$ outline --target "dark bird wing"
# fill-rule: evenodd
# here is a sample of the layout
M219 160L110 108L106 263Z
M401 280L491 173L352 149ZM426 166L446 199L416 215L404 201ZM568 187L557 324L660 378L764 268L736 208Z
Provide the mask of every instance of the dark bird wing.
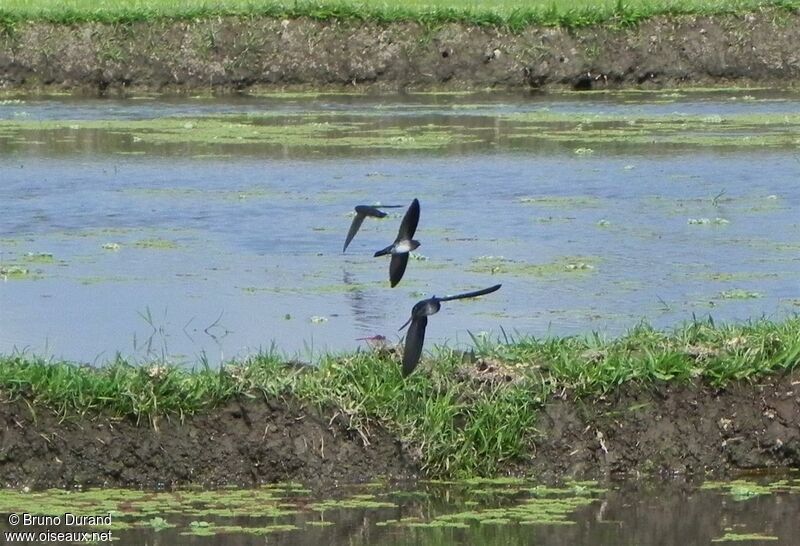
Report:
M346 250L346 249L358 231L363 222L365 218L365 215L358 211L352 222L347 235L343 248L343 254Z
M399 283L403 276L406 269L409 257L409 253L402 253L400 254L392 254L391 256L389 272L391 287L395 287Z
M412 315L398 330L398 331L402 331L413 319L414 318L413 313Z
M415 198L409 207L401 223L396 241L400 241L406 239L411 240L413 237L417 228L420 214L420 206L419 201Z
M421 357L428 318L427 316L420 316L413 319L407 333L405 343L402 373L404 377L409 375L416 367Z
M469 298L476 297L488 294L496 291L503 285L498 284L493 286L486 288L470 292L442 297L437 299L440 301L448 301L458 299Z
M360 215L373 217L378 218L383 218L388 215L377 207L366 205L359 205L355 207L356 213Z

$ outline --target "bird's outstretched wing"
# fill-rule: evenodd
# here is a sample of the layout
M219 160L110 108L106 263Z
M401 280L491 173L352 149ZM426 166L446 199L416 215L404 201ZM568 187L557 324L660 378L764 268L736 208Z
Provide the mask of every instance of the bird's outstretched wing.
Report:
M405 377L412 373L416 367L420 359L423 347L425 334L428 318L427 316L420 316L412 319L406 337L403 358L402 374Z
M355 217L354 217L348 232L343 248L343 253L344 253L365 219L365 215L358 212Z
M402 208L405 206L403 205L376 205L372 208L382 209L389 208Z
M391 287L395 287L399 283L403 276L406 269L409 257L409 253L402 253L400 254L392 254L391 256L389 272Z
M383 218L387 216L387 213L383 212L380 208L401 208L403 205L383 205L379 206L365 205L357 205L355 208L356 215L354 218L347 235L343 248L343 253L344 253L352 240L357 233L366 217Z
M378 218L383 218L388 215L377 207L369 205L359 205L355 207L356 213L360 215L373 217Z
M402 220L396 241L407 240L413 239L418 224L420 213L420 205L418 199L415 198L412 202Z
M476 297L484 295L497 291L502 285L497 283L496 285L486 288L470 292L455 295L451 295L443 297L437 298L440 301L448 301L458 299L469 298Z

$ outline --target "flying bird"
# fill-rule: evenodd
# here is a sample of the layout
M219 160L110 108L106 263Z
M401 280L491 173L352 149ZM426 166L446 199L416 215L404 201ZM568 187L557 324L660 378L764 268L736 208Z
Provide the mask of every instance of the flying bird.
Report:
M380 208L399 208L403 205L387 205L379 206L359 205L355 207L356 215L353 220L349 229L343 248L343 254L360 228L364 220L367 216L377 218L384 218L388 214L380 210Z
M410 323L406 337L403 358L403 364L402 373L404 377L412 373L417 365L421 355L423 346L428 317L438 312L441 306L441 302L459 299L470 298L485 295L497 291L502 285L498 284L480 290L438 298L434 296L416 303L412 309L411 316L400 329L404 328Z
M403 276L408 262L409 252L419 247L420 243L413 239L418 223L420 214L420 208L419 201L415 198L409 207L401 223L397 237L392 244L381 250L375 252L374 257L391 254L390 268L389 270L391 287L395 287L399 283Z

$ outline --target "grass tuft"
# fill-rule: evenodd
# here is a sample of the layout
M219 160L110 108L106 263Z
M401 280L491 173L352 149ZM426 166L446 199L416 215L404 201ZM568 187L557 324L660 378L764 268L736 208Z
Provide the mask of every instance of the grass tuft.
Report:
M4 0L0 13L0 28L12 33L16 24L26 21L40 21L67 25L94 22L113 24L126 24L163 19L191 20L218 17L232 17L309 18L317 20L339 20L372 21L383 24L404 21L413 21L432 27L450 23L463 23L485 26L503 27L517 31L533 25L574 28L606 23L622 26L630 26L657 15L721 15L746 13L769 7L791 11L800 8L799 0L630 0L567 0L560 2L549 0L499 0L495 2L478 2L467 0L406 0L401 3L392 3L381 0L219 0L212 2L205 0L108 0L101 2L94 0Z
M358 432L367 443L371 427L384 426L409 445L429 475L462 477L494 474L502 463L522 457L530 450L538 410L554 396L580 398L603 395L628 382L646 387L665 381L685 383L696 381L720 387L732 381L752 381L770 374L790 372L800 366L800 316L779 323L763 320L735 325L715 325L712 320L691 322L666 333L642 323L615 340L594 335L541 339L503 335L503 341L474 335L475 352L480 360L514 375L514 380L494 382L477 372L474 364L462 364L463 353L442 346L410 377L403 379L396 356L367 352L325 356L318 367L302 369L288 365L273 351L215 369L206 366L190 370L160 364L133 365L119 358L99 368L50 361L25 355L0 356L0 391L8 398L21 398L30 404L51 407L65 415L72 413L104 412L157 423L159 416L183 416L207 410L238 397L293 397L326 410Z

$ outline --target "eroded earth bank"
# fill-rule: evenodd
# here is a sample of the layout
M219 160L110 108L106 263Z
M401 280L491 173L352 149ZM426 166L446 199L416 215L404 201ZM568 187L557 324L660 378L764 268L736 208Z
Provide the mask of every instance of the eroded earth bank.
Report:
M419 88L555 87L583 89L638 86L792 84L800 77L800 14L782 10L768 10L741 15L658 17L628 27L617 24L575 29L533 27L515 33L498 27L448 24L433 28L410 22L384 24L351 20L314 21L309 19L281 20L269 18L219 18L191 21L162 20L121 24L84 23L71 25L32 22L9 25L0 33L0 88L8 90L77 90L93 93L152 90L169 92L271 90L292 87L356 87L395 90Z
M112 418L103 414L59 416L56 412L23 399L0 403L0 480L4 486L57 487L86 485L154 487L193 484L216 486L227 484L251 485L292 480L320 488L379 479L404 479L425 476L418 446L407 445L377 423L366 428L351 428L343 413L334 409L319 411L292 398L238 400L201 415L138 423L132 418ZM524 475L550 482L569 477L586 478L681 475L700 477L719 477L754 469L800 467L800 372L788 375L716 389L700 385L624 386L612 395L576 401L570 396L552 398L539 412L525 457L500 463L501 474Z

